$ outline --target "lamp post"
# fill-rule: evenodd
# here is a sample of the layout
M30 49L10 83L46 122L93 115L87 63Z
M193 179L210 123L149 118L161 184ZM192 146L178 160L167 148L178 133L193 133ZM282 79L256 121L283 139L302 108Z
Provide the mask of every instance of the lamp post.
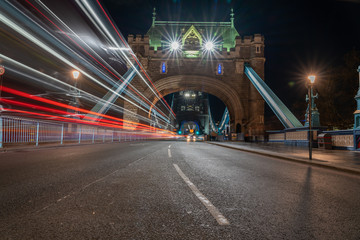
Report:
M75 69L72 73L75 80L75 88L77 85L77 80L80 75L80 72L76 70Z
M74 86L74 101L75 107L78 107L77 98L79 93L77 89L77 81L80 75L80 72L76 70L75 69L72 73L73 77L75 81ZM78 111L76 111L75 114L78 115Z
M312 75L308 76L308 78L310 81L308 87L309 105L308 120L309 118L309 160L312 160L312 141L313 137L312 130L312 106L313 84L314 86L316 76Z
M5 72L5 67L1 65L0 66L0 100L1 98L2 87L3 81L3 76ZM3 108L0 102L0 112L1 112Z

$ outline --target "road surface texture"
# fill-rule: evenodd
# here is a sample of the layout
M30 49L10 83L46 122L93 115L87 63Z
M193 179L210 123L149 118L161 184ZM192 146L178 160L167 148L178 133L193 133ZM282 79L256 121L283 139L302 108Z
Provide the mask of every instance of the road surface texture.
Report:
M153 141L43 148L0 153L0 239L262 239L360 239L360 177L327 169L277 159L199 142Z

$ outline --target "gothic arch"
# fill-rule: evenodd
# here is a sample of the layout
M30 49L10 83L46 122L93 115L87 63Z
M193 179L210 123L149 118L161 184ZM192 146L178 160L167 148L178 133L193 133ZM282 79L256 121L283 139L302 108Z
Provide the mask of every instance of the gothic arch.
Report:
M247 119L247 115L238 93L227 84L220 80L215 78L203 76L195 75L176 75L156 80L154 84L156 88L163 96L184 90L192 90L205 92L213 95L219 98L227 107L229 111L230 117L230 123L241 123L242 119ZM145 92L145 96L151 100L155 105L158 100L153 94L151 90L147 89Z

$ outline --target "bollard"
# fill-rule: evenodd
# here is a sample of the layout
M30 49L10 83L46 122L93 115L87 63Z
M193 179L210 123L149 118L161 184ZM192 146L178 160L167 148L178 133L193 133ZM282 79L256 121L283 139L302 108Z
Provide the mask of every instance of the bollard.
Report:
M79 140L78 142L80 145L81 141L81 135L82 131L81 133L82 129L80 124L79 129L80 127L79 132Z
M61 144L63 144L63 140L64 130L64 124L62 124L61 137L60 145Z
M36 140L36 146L38 146L39 142L39 122L37 122L37 127Z

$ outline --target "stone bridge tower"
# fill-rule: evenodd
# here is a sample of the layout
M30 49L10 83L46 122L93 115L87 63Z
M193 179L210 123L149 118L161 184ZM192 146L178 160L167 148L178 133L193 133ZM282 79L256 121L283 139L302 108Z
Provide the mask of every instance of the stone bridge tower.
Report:
M229 111L231 132L240 132L250 136L259 136L264 134L264 101L244 73L244 64L249 64L263 80L264 78L264 65L265 61L264 52L264 37L258 33L252 36L240 36L234 25L234 15L232 10L229 22L198 22L176 21L157 21L154 8L152 25L145 36L137 35L128 35L128 42L131 47L152 80L156 88L163 96L184 90L202 91L214 95L224 102ZM151 90L141 81L135 77L132 83L139 89L141 89L150 100L157 101L154 97Z

